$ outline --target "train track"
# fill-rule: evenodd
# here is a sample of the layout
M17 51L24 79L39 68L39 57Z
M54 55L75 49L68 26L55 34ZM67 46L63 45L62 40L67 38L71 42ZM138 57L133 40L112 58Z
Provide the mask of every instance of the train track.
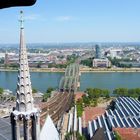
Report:
M55 124L57 124L57 123L61 117L62 117L65 112L69 110L73 101L74 95L74 93L69 93L65 92L63 93L58 93L51 98L50 99L48 102L42 104L41 106L41 110L42 110L40 118L41 120L41 124L44 124L46 118L48 114L49 114Z

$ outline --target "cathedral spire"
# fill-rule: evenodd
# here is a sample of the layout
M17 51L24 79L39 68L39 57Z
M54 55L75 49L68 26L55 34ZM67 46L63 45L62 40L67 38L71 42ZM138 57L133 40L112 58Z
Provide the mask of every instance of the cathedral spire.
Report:
M23 11L20 11L20 19L19 20L20 24L20 28L23 29L24 28L23 25L24 20L23 17Z
M28 62L26 47L24 34L24 30L23 21L24 23L23 17L23 13L21 10L20 15L20 41L19 58L19 69L18 76L17 91L16 110L19 111L24 112L31 111L33 108L33 102L32 91L30 78Z
M25 41L24 34L24 30L23 21L24 23L23 17L23 13L21 10L20 15L20 39L19 58L19 62L18 79L17 83L16 100L16 108L12 111L10 116L11 120L12 134L12 140L18 140L22 139L27 140L39 140L40 125L39 121L40 117L39 118L40 111L36 108L34 107L33 102L32 92L30 76L29 72L28 59L27 54Z

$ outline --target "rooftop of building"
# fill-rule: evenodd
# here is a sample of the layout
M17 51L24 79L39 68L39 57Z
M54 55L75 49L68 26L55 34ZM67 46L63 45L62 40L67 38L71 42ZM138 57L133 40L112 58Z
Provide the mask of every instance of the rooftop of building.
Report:
M87 126L88 122L89 121L90 121L97 118L97 116L99 116L105 113L105 108L99 107L86 107L84 110L83 120L84 120Z
M108 61L108 58L95 58L92 60L97 61Z
M0 118L0 140L11 140L11 129L10 118L9 117L7 118Z
M75 95L75 101L77 101L82 98L85 94L84 92L76 92Z
M97 129L94 135L91 139L92 140L105 140L105 138L104 129L102 128L98 128L100 129Z
M140 128L113 128L114 131L118 132L118 133L123 140L140 140Z

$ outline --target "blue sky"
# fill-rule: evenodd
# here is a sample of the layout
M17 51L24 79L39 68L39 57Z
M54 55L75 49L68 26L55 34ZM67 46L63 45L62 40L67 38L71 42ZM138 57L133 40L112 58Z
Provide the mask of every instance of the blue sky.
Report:
M140 0L37 0L37 2L34 6L30 7L24 7L12 8L4 9L0 10L0 43L19 43L19 22L18 24L19 11L22 10L24 11L25 21L25 25L26 43L36 43L59 42L117 42L140 42Z

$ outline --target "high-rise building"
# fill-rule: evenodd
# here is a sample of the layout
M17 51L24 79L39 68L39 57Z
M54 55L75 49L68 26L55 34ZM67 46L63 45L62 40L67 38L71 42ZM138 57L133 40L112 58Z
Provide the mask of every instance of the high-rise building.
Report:
M39 120L39 113L40 111L36 108L34 106L32 94L32 90L30 76L28 62L26 47L24 35L24 30L23 21L24 23L23 17L23 13L21 10L20 15L21 13L20 24L20 39L19 58L19 65L18 78L16 94L16 106L14 110L13 108L13 111L10 116L11 120L12 132L12 140L18 140L22 139L27 140L38 140L39 138L39 129L40 131L39 125L40 127Z
M6 50L4 62L5 65L8 64L8 54Z
M99 45L95 45L95 58L99 59L100 57L101 59L101 50Z

